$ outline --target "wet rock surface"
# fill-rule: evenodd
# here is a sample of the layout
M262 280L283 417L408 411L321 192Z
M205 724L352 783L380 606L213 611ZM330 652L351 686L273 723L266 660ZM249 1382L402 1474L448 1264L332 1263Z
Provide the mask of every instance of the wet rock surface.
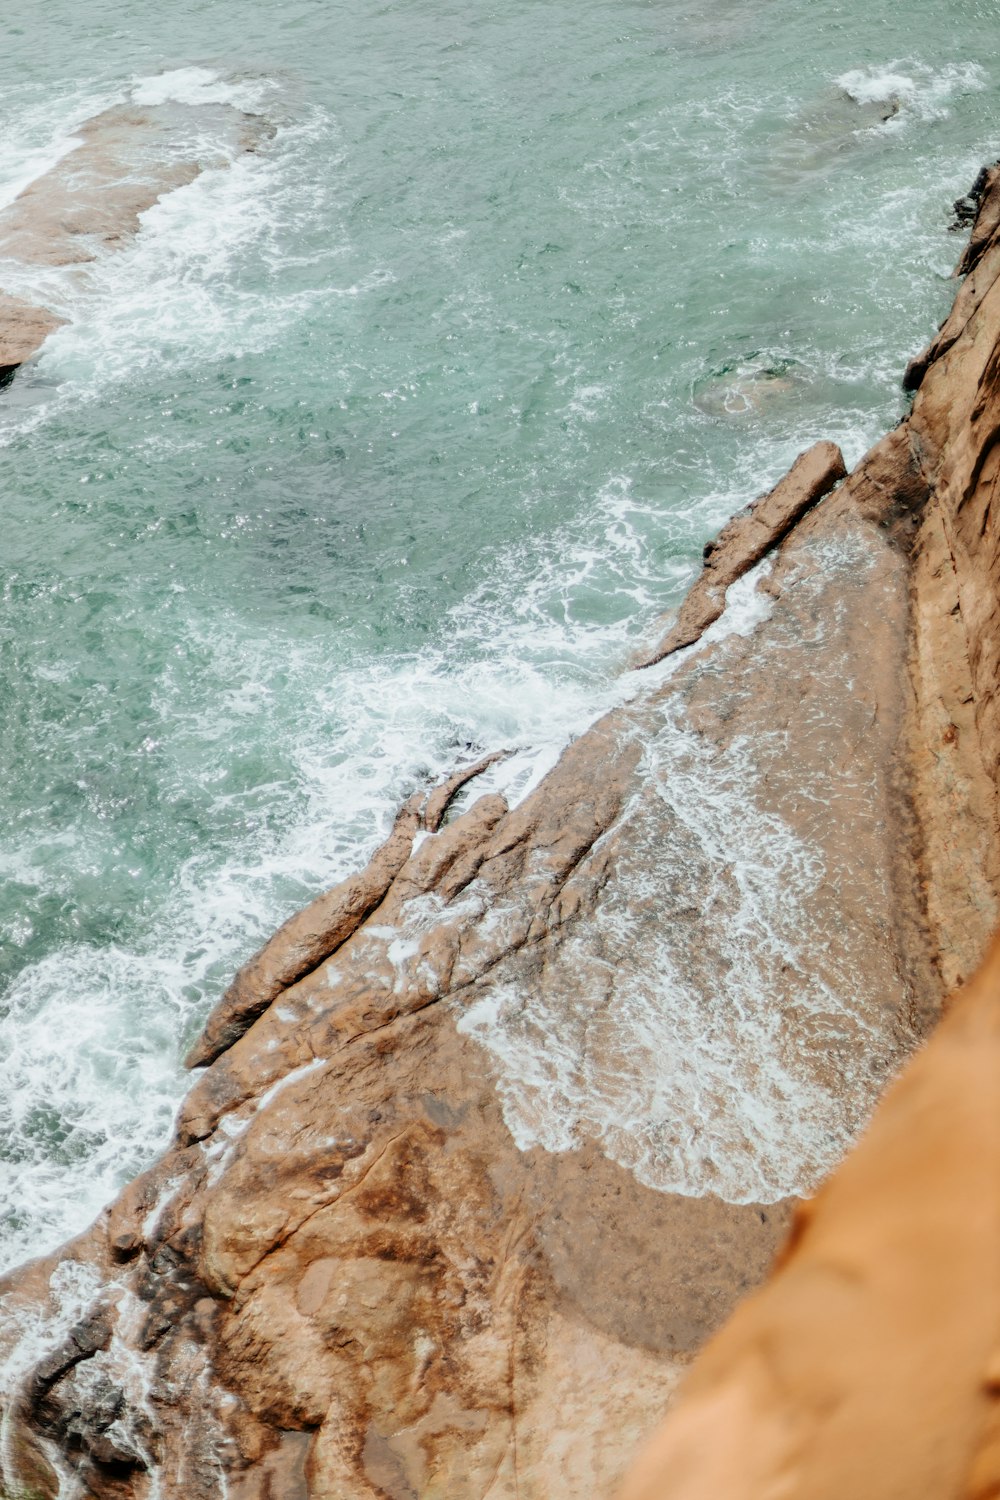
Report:
M19 366L34 354L51 332L63 324L63 319L43 308L37 307L0 292L0 390L10 382Z
M760 1500L779 1491L794 1500L862 1494L877 1500L904 1494L967 1500L1000 1491L1000 1413L998 1409L1000 1201L997 1167L1000 1156L1000 939L976 969L997 916L998 619L1000 553L993 510L998 465L1000 328L1000 168L981 172L973 193L977 217L959 272L967 277L935 341L910 365L905 383L918 394L904 430L930 493L911 543L910 706L905 738L915 822L914 858L923 884L923 923L933 961L949 989L974 974L948 1005L943 1022L887 1094L859 1145L815 1198L800 1206L775 1274L764 1290L748 1300L695 1365L673 1416L641 1455L621 1492L622 1500L688 1500L724 1494L736 1500Z
M962 325L927 365L913 413L844 480L834 445L814 448L756 510L730 524L709 560L712 623L661 667L629 678L632 695L573 743L541 785L517 806L477 789L471 766L440 792L416 792L368 869L313 902L242 968L191 1054L198 1071L169 1150L75 1242L3 1281L3 1488L66 1496L284 1496L546 1500L611 1492L697 1350L765 1273L797 1199L812 1191L861 1130L882 1087L933 1022L955 956L979 950L996 912L996 561L990 508L1000 416L994 388L1000 338L993 237L959 293ZM971 907L961 883L966 850L985 860Z

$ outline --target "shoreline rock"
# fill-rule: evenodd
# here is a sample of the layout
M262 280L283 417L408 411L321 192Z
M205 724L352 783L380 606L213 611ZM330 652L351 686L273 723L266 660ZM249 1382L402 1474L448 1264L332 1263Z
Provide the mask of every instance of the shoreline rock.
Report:
M763 503L728 526L687 611L707 624L722 588L740 592L740 619L725 617L570 745L548 777L518 807L486 794L446 824L417 798L367 870L304 909L240 973L191 1056L200 1066L168 1151L70 1245L4 1278L2 1490L142 1500L191 1500L337 1495L337 1500L547 1500L610 1493L698 1349L763 1275L795 1208L857 1138L882 1087L931 1028L957 967L970 973L996 918L1000 551L990 504L1000 453L1000 230L991 231L925 366L912 413L841 482L833 444L811 451ZM1000 182L983 192L976 229L998 211Z
M18 368L38 350L50 333L64 324L65 320L43 308L36 307L0 292L0 389L9 384Z

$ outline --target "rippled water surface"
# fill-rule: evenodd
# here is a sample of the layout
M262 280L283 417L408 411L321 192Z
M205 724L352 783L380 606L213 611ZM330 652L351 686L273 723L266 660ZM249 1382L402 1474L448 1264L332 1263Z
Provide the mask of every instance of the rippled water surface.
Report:
M0 733L4 774L0 783L0 1259L8 1264L77 1230L163 1142L185 1082L178 1060L235 964L294 906L357 863L377 841L402 795L473 750L513 744L515 791L607 700L623 660L692 574L704 539L817 436L834 437L852 462L900 414L899 372L947 308L959 242L948 230L950 204L997 149L997 0L852 0L820 7L801 0L517 0L507 3L178 0L51 0L0 23L0 204L68 150L76 125L114 102L187 104L212 156L210 103L230 102L276 125L268 148L203 175L147 212L134 245L79 274L0 266L0 285L40 298L71 319L0 398Z

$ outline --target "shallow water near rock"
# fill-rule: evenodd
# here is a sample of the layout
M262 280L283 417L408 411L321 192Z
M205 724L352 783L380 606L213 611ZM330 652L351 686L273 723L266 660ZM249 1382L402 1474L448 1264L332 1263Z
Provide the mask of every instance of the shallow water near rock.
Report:
M42 301L70 319L0 398L5 539L0 609L3 781L0 791L0 1025L7 1072L0 1107L0 1260L8 1265L76 1231L163 1143L187 1080L179 1061L234 967L289 911L365 857L410 789L487 749L519 750L490 780L521 792L615 693L619 669L692 576L704 540L816 438L833 437L851 462L902 412L899 373L948 306L958 243L948 229L950 205L996 151L996 4L814 7L627 3L494 7L435 3L158 6L129 0L79 7L59 0L0 27L0 207L64 156L84 121L121 103L180 111L212 164L225 143L211 136L222 103L264 118L276 131L263 149L206 172L144 213L138 239L75 279L63 269L0 265L0 288ZM714 398L734 370L744 399Z

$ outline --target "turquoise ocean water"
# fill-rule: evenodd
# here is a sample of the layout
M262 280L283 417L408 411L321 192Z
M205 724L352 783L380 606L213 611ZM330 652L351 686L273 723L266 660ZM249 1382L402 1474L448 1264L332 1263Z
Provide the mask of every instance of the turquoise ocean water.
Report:
M117 101L233 102L275 123L271 145L174 193L146 215L135 245L97 265L87 282L0 265L0 283L41 297L73 318L0 398L0 1264L50 1247L83 1224L164 1142L186 1079L178 1061L234 968L287 913L368 855L404 795L474 752L514 745L505 785L516 795L613 696L620 667L693 575L704 540L817 437L834 437L852 462L901 414L900 371L949 306L960 240L948 230L950 203L1000 150L998 0L852 0L820 7L801 0L514 0L510 3L179 0L49 0L0 23L0 205L65 151L79 122Z

